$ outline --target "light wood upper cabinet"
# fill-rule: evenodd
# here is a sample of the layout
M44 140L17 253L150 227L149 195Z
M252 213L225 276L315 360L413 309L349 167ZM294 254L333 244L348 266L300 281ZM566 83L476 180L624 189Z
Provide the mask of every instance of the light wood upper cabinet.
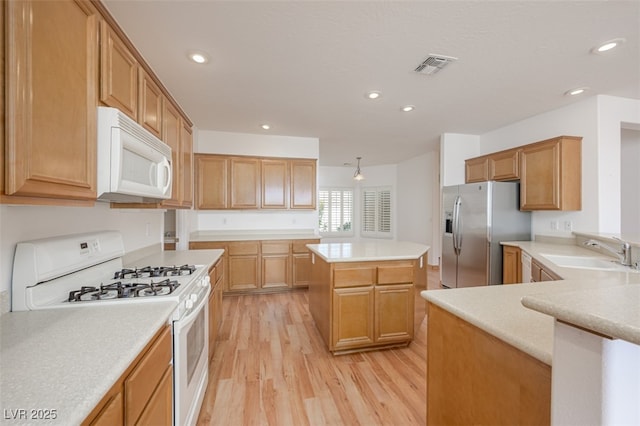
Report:
M194 167L193 144L193 132L191 126L183 118L181 121L181 133L180 137L182 162L181 161L180 180L182 181L181 206L189 208L193 207L194 179Z
M241 209L257 209L260 205L260 189L261 185L260 160L255 158L233 157L230 160L230 207Z
M261 203L261 207L267 209L286 209L288 206L288 169L289 161L282 159L261 159L262 182Z
M520 196L521 210L581 210L581 137L564 136L528 145L522 148L521 157L521 177Z
M228 191L229 159L224 157L216 156L195 154L196 171L196 209L225 209L229 207Z
M519 165L520 149L512 149L492 154L488 157L489 176L489 180L498 181L503 181L516 180L520 178L519 169Z
M465 183L482 182L489 180L488 163L488 157L477 157L465 161Z
M291 182L290 186L291 198L290 207L293 209L316 209L316 160L291 160Z
M196 162L196 209L316 209L316 160L254 157L228 156L212 154L195 154Z
M100 25L101 32L100 53L100 100L104 105L117 108L137 122L138 115L138 62L121 39L106 22L102 21Z
M163 141L170 146L172 152L171 156L172 160L172 189L171 198L162 201L162 205L168 207L180 207L182 199L182 171L181 140L182 126L180 114L174 106L169 102L164 102L163 119L163 128L162 132L163 136Z
M3 193L17 197L3 197L2 202L19 202L20 197L39 197L74 200L96 200L96 120L98 61L98 13L89 2L66 0L53 2L18 1L2 2L6 16L5 46L6 60L6 115L5 119L6 145L4 149L4 170L0 181L5 177Z
M139 102L138 122L145 128L161 140L162 138L162 123L163 101L163 95L160 88L146 72L141 69L139 73L139 84L138 86L139 94L138 98Z

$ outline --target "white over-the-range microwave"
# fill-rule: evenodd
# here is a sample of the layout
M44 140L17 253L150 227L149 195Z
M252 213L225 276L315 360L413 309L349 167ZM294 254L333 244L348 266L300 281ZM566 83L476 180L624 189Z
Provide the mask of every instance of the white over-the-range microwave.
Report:
M99 201L128 202L153 202L158 200L170 198L172 189L172 161L171 148L118 109L109 107L98 107L97 116L97 197Z

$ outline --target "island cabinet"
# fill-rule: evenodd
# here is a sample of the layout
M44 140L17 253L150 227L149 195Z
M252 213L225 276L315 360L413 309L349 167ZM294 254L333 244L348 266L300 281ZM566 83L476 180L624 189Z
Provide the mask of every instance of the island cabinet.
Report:
M331 263L314 254L312 258L311 273L311 281L309 287L309 308L318 328L330 351L336 354L393 346L406 345L413 339L414 331L413 317L414 313L414 285L415 261L411 260Z
M509 284L522 283L522 273L521 250L519 247L509 246L505 245L503 248L503 284Z
M427 425L459 424L498 425L548 425L551 421L551 366L546 364L493 336L430 302L427 305Z
M581 179L582 175L581 164L581 137L562 136L525 146L522 150L521 157L521 171L520 202L521 210L581 210Z
M173 380L172 357L172 343L171 326L166 326L161 329L105 396L83 423L83 425L129 425L138 424L171 425L173 418Z
M91 205L96 198L96 149L97 133L96 122L98 59L98 24L100 16L91 2L65 0L56 2L38 1L15 1L3 2L4 67L6 108L0 144L0 199L4 203L53 204L80 204Z

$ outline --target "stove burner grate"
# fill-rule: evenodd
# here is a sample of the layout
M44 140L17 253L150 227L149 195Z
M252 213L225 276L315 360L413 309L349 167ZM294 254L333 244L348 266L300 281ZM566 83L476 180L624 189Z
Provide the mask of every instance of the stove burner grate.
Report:
M171 280L168 278L162 281L146 283L124 283L120 281L113 283L97 287L93 286L83 286L78 290L70 291L68 299L69 302L116 299L121 299L139 297L147 297L168 295L174 292L180 285L176 280Z
M194 265L188 265L187 264L180 266L168 266L154 267L148 266L140 268L125 268L114 273L114 279L146 278L164 277L173 276L191 275L196 269Z

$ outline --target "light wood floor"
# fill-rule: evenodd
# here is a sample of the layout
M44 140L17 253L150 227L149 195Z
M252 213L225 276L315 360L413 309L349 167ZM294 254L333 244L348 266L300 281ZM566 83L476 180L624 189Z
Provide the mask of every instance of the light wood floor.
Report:
M426 421L426 381L425 377L426 337L425 302L419 295L420 289L416 289L415 320L415 339L408 347L337 356L331 355L322 340L308 311L307 291L262 295L246 295L223 298L224 319L209 372L209 383L198 421L200 425L424 425ZM429 270L428 288L438 288L438 271Z

